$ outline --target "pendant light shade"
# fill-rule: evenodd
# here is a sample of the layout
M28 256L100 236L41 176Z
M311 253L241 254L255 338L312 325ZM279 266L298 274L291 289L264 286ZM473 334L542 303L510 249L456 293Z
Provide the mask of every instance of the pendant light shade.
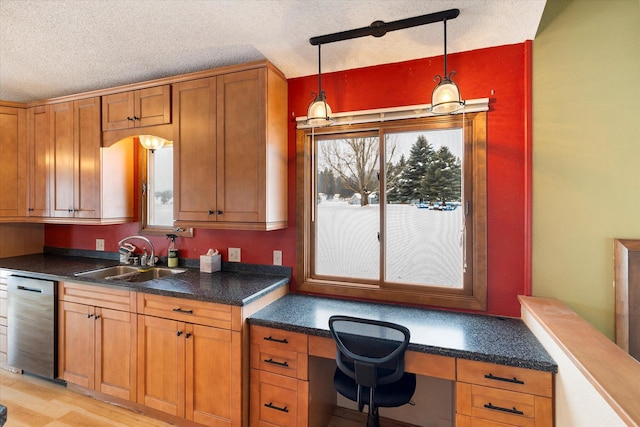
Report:
M447 21L445 18L444 23L444 72L443 76L436 75L434 78L438 83L432 93L431 112L435 114L449 114L459 110L464 107L464 102L461 98L460 92L456 84L450 78L455 74L455 70L448 74L447 73L447 52L446 48L447 44L447 38L446 25Z
M457 86L449 77L443 78L436 76L440 81L433 90L432 94L431 111L435 114L448 114L456 111L460 109L464 106L464 101L461 100L460 96L460 92ZM450 75L454 75L453 71Z
M313 127L321 127L330 125L333 121L331 118L332 111L329 105L326 101L326 97L325 93L322 89L321 60L321 46L319 43L318 48L318 91L313 102L309 106L307 116L307 123Z

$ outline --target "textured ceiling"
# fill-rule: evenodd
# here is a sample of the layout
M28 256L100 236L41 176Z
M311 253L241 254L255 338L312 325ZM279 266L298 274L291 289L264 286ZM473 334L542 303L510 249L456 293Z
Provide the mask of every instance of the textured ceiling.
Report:
M387 22L453 8L460 8L460 16L447 24L449 53L517 43L534 38L547 0L177 0L0 0L0 100L25 102L115 86L266 58L275 64L289 78L317 74L317 48L307 42L311 37L368 26L377 19ZM443 24L436 23L419 27L392 32L381 38L368 37L322 45L322 71L327 72L443 55Z

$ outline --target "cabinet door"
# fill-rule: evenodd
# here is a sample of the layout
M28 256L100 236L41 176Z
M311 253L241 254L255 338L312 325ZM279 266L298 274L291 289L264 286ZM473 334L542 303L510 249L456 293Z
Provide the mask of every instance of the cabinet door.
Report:
M74 204L75 169L74 130L74 122L73 101L51 105L50 123L52 158L50 179L51 213L53 217L68 217L73 216Z
M174 146L174 193L177 197L174 201L174 219L186 221L216 221L216 197L216 78L207 78L175 84L173 90Z
M102 126L105 131L131 128L135 126L134 115L134 93L130 91L104 96L102 99Z
M95 339L95 331L94 308L86 305L60 301L59 306L59 377L71 383L90 389L94 389Z
M20 108L6 107L0 107L0 153L2 153L2 168L0 168L0 189L0 217L9 217L26 216L26 194L27 146L26 132L27 128L27 119L26 110Z
M51 153L50 124L50 114L49 106L31 107L28 112L29 124L29 157L28 164L29 168L28 189L27 216L34 217L46 217L49 213L48 182L49 166L49 160Z
M266 102L266 69L259 69L228 74L218 77L217 168L217 209L223 213L218 216L218 221L233 222L259 222L265 220L266 174L266 146L265 106Z
M185 324L177 321L142 315L138 315L138 396L137 403L177 416L183 417L185 412L184 399Z
M136 338L137 325L136 314L103 308L97 308L95 317L97 329L96 335L95 378L96 390L109 395L136 402L137 343Z
M135 91L134 97L135 111L134 118L136 127L166 124L171 122L171 89L169 85L164 85Z
M95 97L74 102L76 142L75 177L76 181L75 190L75 218L100 218L100 150L101 142L100 119L100 97Z
M242 416L241 401L241 374L242 370L240 333L217 328L188 324L186 339L186 418L205 425L220 425L225 422L231 425L233 420L239 425Z

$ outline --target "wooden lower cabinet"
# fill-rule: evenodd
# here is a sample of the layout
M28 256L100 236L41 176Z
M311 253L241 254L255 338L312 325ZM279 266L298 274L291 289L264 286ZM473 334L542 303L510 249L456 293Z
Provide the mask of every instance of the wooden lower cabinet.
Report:
M250 326L250 341L251 345L250 356L251 373L250 378L250 426L272 426L293 427L309 425L309 400L308 337L304 334L288 331L258 326Z
M457 359L456 405L456 427L553 427L553 378L551 373L501 365Z
M135 314L132 313L70 302L60 301L59 306L59 376L68 382L126 400L136 401L136 329Z
M139 358L138 403L180 417L208 426L240 425L242 364L241 357L241 333L234 331L145 315L138 315L138 348Z

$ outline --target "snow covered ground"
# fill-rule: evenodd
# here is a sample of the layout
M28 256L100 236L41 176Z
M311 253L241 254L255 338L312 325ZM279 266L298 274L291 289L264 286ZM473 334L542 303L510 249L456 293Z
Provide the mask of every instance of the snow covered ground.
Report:
M451 211L435 211L418 208L412 205L387 205L387 213L386 280L393 282L444 286L449 287L462 287L463 253L461 241L462 217L462 208ZM324 275L378 279L380 262L378 237L379 225L379 205L370 205L363 207L342 202L324 200L318 205L317 226L316 273Z

